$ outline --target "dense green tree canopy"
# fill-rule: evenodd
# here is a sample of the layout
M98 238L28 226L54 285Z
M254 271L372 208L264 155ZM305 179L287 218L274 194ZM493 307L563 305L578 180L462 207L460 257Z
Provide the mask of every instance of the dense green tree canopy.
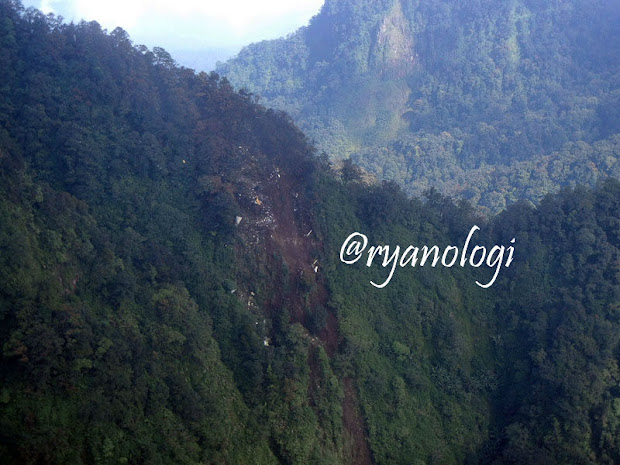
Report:
M537 206L518 202L494 219L484 219L465 201L456 202L431 189L425 199L409 198L394 182L368 186L361 171L350 163L335 171L285 115L262 107L248 93L236 93L225 79L178 67L164 50L135 46L123 30L102 31L97 23L68 24L9 0L0 0L0 462L8 464L465 464L611 464L620 462L620 345L620 182L610 179L591 190L579 187L545 197ZM474 223L482 228L475 241L486 247L516 239L514 262L488 290L474 284L492 272L470 267L400 268L388 286L379 290L368 283L385 277L383 268L342 264L338 255L345 237L358 230L377 244L461 244ZM347 2L328 2L326 8L351 8Z
M309 25L286 38L250 45L217 70L239 88L246 88L262 97L265 105L290 112L296 122L334 161L349 157L378 178L397 181L409 193L420 194L431 185L448 194L466 198L494 213L519 200L539 201L545 193L557 191L561 186L581 184L592 186L608 176L620 177L619 149L620 39L617 33L620 23L620 9L616 3L603 0L578 0L547 2L520 0L503 1L409 0L328 1Z

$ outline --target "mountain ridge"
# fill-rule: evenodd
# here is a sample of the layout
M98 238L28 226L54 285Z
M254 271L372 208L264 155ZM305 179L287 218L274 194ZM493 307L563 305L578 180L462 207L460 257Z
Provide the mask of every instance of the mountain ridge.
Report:
M0 0L0 395L0 462L8 464L313 464L340 465L359 464L612 464L620 461L620 273L620 181L609 179L593 189L568 188L533 205L518 202L494 218L484 218L466 201L454 202L431 188L424 199L408 197L394 182L367 184L362 172L347 160L339 170L321 157L287 115L258 105L254 96L234 91L227 79L178 67L166 51L135 46L123 29L105 33L97 23L66 24L12 0ZM348 266L339 259L343 241L357 230L375 244L459 245L474 224L480 226L479 246L516 242L514 261L488 290L475 285L493 270L470 267L406 267L381 290L369 283L385 281L389 269L361 261Z
M518 200L538 201L546 193L574 183L593 185L591 179L539 170L536 165L542 158L580 159L580 163L593 163L596 180L619 175L617 158L611 163L570 150L571 144L585 142L591 148L597 143L617 152L615 139L620 123L611 107L617 106L620 44L614 32L620 22L620 11L611 4L597 0L576 0L542 5L520 0L500 4L484 1L466 5L453 1L426 0L418 3L399 1L381 2L327 2L310 24L284 39L251 45L216 70L237 86L262 96L264 104L290 112L296 122L333 161L349 157L380 179L394 179L410 193L419 194L432 185L447 194L466 198L493 213ZM502 184L493 179L489 168L499 169L508 180ZM521 178L529 177L529 187Z

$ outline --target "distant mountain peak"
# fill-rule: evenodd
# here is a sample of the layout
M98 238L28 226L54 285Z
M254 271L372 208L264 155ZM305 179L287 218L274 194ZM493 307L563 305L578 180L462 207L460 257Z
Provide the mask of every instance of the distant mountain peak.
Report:
M396 180L411 194L420 194L432 186L449 195L462 196L495 213L516 200L538 201L548 192L577 182L593 186L600 178L620 176L620 162L608 163L605 153L614 152L620 139L620 121L617 116L620 61L620 8L605 0L566 0L550 2L527 0L496 1L426 0L328 0L306 28L285 39L253 45L218 69L236 86L245 87L264 98L264 104L289 112L303 131L334 160L350 158L380 179ZM587 144L587 150L578 150L580 142Z

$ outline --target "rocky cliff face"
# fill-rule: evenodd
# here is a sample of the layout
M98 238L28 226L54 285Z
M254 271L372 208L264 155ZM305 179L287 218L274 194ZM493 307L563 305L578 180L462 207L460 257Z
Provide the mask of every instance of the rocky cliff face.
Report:
M373 50L371 58L372 67L384 77L402 78L412 71L415 62L414 41L413 32L411 28L409 20L405 17L402 6L401 1L397 0L394 4L389 12L380 23L373 46Z

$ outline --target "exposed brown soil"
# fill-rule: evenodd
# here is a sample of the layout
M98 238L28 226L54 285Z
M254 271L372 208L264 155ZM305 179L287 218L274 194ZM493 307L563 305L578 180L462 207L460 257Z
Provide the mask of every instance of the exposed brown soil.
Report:
M255 263L259 268L245 270L246 275L240 278L250 282L253 273L268 273L273 287L262 294L268 299L262 302L262 313L271 320L284 311L288 311L291 322L300 324L309 329L312 310L320 306L327 310L324 327L318 333L318 338L310 336L311 346L308 360L310 371L309 399L312 405L320 375L314 350L315 344L322 344L330 358L338 351L339 335L337 318L328 306L328 293L319 260L323 253L322 244L317 240L314 230L311 205L302 192L295 192L293 185L298 185L289 174L276 167L271 167L269 172L246 174L237 182L240 204L245 204L244 218L238 227L247 247L237 252L247 257L249 247L257 254ZM364 423L353 382L350 378L344 378L343 420L345 429L347 452L353 465L372 465L373 461L366 437ZM250 303L251 299L246 294L252 293L249 288L240 289L239 296Z
M295 191L294 186L299 184L287 173L275 166L268 170L263 169L253 173L245 173L237 183L239 203L246 208L239 230L247 246L240 254L246 255L251 246L257 256L256 263L266 264L262 270L247 270L246 280L252 279L251 273L270 272L273 288L263 294L270 296L263 309L269 317L273 317L283 310L287 310L293 323L301 323L304 327L309 328L310 313L315 307L327 307L328 293L321 271L320 256L323 252L321 243L317 240L309 201L304 197L304 193ZM331 357L338 349L338 336L337 319L328 309L325 328L317 335Z
M319 337L324 344L326 352L331 358L336 352L338 348L338 342L339 338L338 329L338 324L337 319L332 310L328 308L325 327L319 332Z
M372 457L369 445L366 438L366 434L364 426L365 423L360 411L359 404L352 378L347 377L343 379L344 387L343 416L343 421L347 437L345 443L345 447L349 450L344 450L350 458L352 465L373 465Z

